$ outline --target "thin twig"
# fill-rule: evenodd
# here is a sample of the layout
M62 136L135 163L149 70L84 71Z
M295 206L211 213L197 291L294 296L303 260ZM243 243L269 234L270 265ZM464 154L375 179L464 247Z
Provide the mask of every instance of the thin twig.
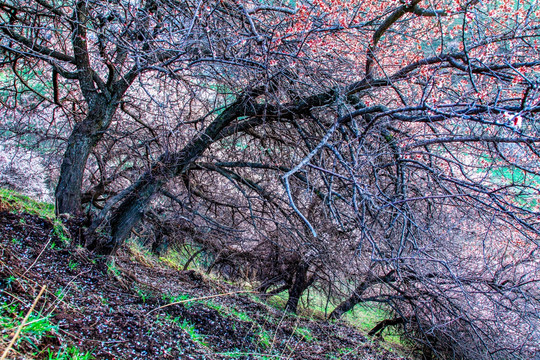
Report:
M17 339L22 329L25 325L27 321L34 309L37 304L38 301L44 292L47 286L43 285L39 293L35 299L31 307L27 313L25 317L21 323L11 341L8 346L5 350L0 360L4 360L13 346Z
M187 302L191 302L209 299L213 298L239 294L246 293L252 293L255 291L251 290L247 290L249 291L243 291L231 292L227 293L208 296L201 297L197 298L183 300L171 303L161 306L146 313L147 316L151 313L161 309L167 307L178 304L186 303Z
M40 253L34 261L26 270L23 274L22 276L25 276L37 262L50 243L52 239L52 236L50 236L48 241L43 248Z

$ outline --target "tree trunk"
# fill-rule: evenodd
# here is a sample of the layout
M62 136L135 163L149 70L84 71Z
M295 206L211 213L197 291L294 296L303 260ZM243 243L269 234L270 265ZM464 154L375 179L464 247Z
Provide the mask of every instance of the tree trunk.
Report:
M330 315L328 319L339 319L345 313L351 310L358 304L363 301L362 296L363 294L368 288L377 283L385 283L389 282L394 281L394 271L392 270L387 274L382 277L376 277L373 273L369 272L366 278L361 284L357 286L353 293L350 297L335 308Z
M82 185L84 172L88 158L93 148L103 136L104 132L108 127L117 108L117 104L108 101L104 98L100 98L88 112L87 116L83 121L76 124L69 138L66 150L64 154L60 172L60 176L58 184L55 191L56 205L56 215L66 213L79 216L81 212L81 205Z
M397 318L384 320L380 322L372 329L368 332L369 337L370 336L381 336L383 331L387 328L385 327L392 326L402 324L404 323L404 319L401 317Z
M358 303L362 302L362 295L373 283L373 278L369 277L364 281L356 288L351 296L347 300L343 302L334 309L330 315L328 319L339 319L345 313L353 309Z
M67 213L74 215L80 214L81 210L81 190L85 166L89 155L93 146L92 132L88 128L87 124L88 118L82 122L77 124L69 138L67 147L65 151L61 168L59 181L55 191L56 203L56 211L57 215Z
M303 292L312 284L314 280L314 276L309 279L307 278L307 274L309 266L306 262L300 261L296 268L295 277L292 285L289 290L289 297L285 307L285 310L296 314L299 300Z
M111 236L104 239L97 239L88 246L89 249L99 254L103 254L108 255L114 253L117 247L129 234L134 225L142 218L146 207L150 201L153 195L163 184L163 180L152 179L151 173L148 173L137 181L133 189L120 205L114 212L110 222L110 232Z
M272 286L277 284L286 279L281 274L270 279L264 280L261 284L257 289L258 292L262 294L266 294L267 292ZM280 291L282 291L288 288L288 287L284 289Z

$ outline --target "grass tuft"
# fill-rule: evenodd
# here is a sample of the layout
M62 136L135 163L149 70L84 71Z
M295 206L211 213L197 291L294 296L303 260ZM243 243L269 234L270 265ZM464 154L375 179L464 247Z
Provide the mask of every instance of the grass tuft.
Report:
M95 358L90 352L81 352L78 348L74 347L63 347L57 352L52 352L48 349L48 360L90 360Z
M190 322L186 319L184 319L182 323L179 324L180 328L181 328L186 332L187 332L191 339L195 342L205 347L208 347L208 345L204 340L204 335L200 334L196 329L194 324Z
M32 199L15 191L3 188L0 188L0 211L3 210L18 213L25 213L37 216L49 222L53 225L53 229L54 233L62 242L66 244L70 242L68 233L62 222L56 217L54 205L49 203L41 202Z
M56 218L53 204L41 202L34 200L29 197L12 190L0 188L0 210L4 210L22 212L32 214L51 221Z

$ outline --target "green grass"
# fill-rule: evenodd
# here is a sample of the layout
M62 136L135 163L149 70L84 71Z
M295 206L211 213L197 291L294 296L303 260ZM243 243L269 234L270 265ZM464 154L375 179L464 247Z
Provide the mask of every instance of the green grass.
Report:
M150 258L154 257L150 250L142 245L143 240L145 239L133 238L128 238L130 239L126 240L126 244L131 252L132 254L137 256L136 259L139 259L139 255L146 258Z
M186 332L187 332L190 337L194 342L198 343L203 346L207 347L208 345L204 340L204 335L198 333L196 329L194 324L190 322L186 319L184 319L182 323L178 322L180 327L181 328Z
M139 286L140 285L135 285L134 287L134 291L136 292L141 299L143 303L146 303L146 301L150 296L151 294L147 291Z
M78 268L79 266L79 264L78 263L71 260L69 260L68 264L68 268L73 271L74 270Z
M174 303L181 302L184 307L189 309L191 307L196 303L198 303L215 310L219 312L221 316L228 317L234 317L241 321L248 322L253 322L253 319L247 313L239 311L233 308L216 302L209 299L202 300L198 300L190 295L188 294L179 294L177 295L167 294L162 295L162 299L169 303Z
M277 309L283 310L285 307L287 300L287 291L286 293L285 291L278 294L272 296L267 299L267 304Z
M176 325L187 333L193 341L198 343L206 347L209 345L203 340L205 336L201 334L196 330L196 326L187 319L183 319L179 316L174 317L168 313L164 315L157 315L156 319L157 318L160 323L164 323L161 321L163 320L167 323Z
M45 80L42 76L44 72L41 70L32 69L23 67L17 70L18 77L11 71L5 71L5 68L0 74L0 89L0 97L3 101L5 103L13 102L13 104L24 105L32 105L40 98L32 92L24 91L20 91L12 92L4 90L13 88L15 83L17 89L28 89L28 85L35 91L41 94L45 97L51 97L48 93L52 88L52 82L50 78ZM18 76L20 76L23 80L22 82Z
M367 303L357 305L353 310L343 315L342 319L352 326L367 334L372 329L381 321L392 317L389 311L383 308L378 304L372 305ZM335 306L328 306L325 295L312 289L310 292L306 291L302 296L299 303L298 312L298 316L309 319L326 319ZM398 332L394 327L389 327L383 331L383 341L380 345L389 350L395 350L395 348L406 348L408 345L403 340ZM284 309L288 298L288 293L285 291L271 297L267 300L267 304L275 308L282 310ZM304 340L310 341L308 334Z
M107 272L112 274L117 277L121 277L121 272L120 270L115 263L113 259L107 263Z
M311 290L303 293L300 299L297 311L298 316L309 319L317 319L322 320L326 319L331 309L327 307L326 297L317 291ZM277 309L283 310L285 308L288 298L288 291L284 291L272 296L267 299L267 304Z
M235 309L222 304L216 303L210 300L211 301L201 302L202 303L208 307L213 309L217 311L223 316L227 317L232 316L237 318L238 320L246 322L253 322L253 319L247 313L239 311Z
M0 188L0 203L8 208L35 215L51 221L56 218L55 214L54 205L52 204L36 201L27 196L20 194L15 191L3 188Z
M500 168L493 169L491 175L495 182L503 185L507 185L509 184L517 186L513 191L514 193L515 199L519 205L525 209L535 211L538 209L539 202L537 189L540 188L540 176L529 174L518 168L510 167L498 167Z
M183 265L187 260L180 252L171 249L167 251L164 255L159 258L159 260L171 267L178 270L182 270L183 269Z
M183 306L188 309L193 306L195 301L188 301L193 298L192 297L191 295L187 294L179 294L175 295L171 294L165 294L161 296L163 300L168 302L169 304L174 303L182 302Z
M297 327L296 329L295 327L294 334L297 336L308 342L311 342L316 339L315 338L312 333L310 329L308 328L301 327Z
M233 308L229 308L228 307L227 312L236 317L240 320L246 322L253 322L253 320L247 313L241 312Z
M48 349L48 360L89 360L94 359L90 352L83 352L78 349L74 347L63 347L57 352L52 352Z
M62 242L66 244L70 242L69 236L68 236L63 224L60 220L56 218L55 213L54 205L52 204L41 202L34 200L29 197L12 190L0 188L0 209L7 209L17 213L26 213L37 216L50 222L53 226L53 232ZM24 223L24 219L20 220Z
M272 351L274 336L272 332L266 330L246 313L233 308L210 300L211 301L196 301L219 312L223 317L233 317L241 321L251 323L255 329L256 337L252 340L264 351ZM309 329L301 329L299 327L297 335L309 339L314 339ZM230 352L226 353L220 354L226 356L233 358L246 356L246 354L242 352ZM258 359L274 358L275 357L263 354L256 354L250 353L251 358Z
M362 330L367 332L374 328L377 324L390 316L387 312L380 308L367 305L358 304L354 309L343 315L343 319L352 325Z
M258 345L262 347L263 349L268 350L272 348L273 342L274 337L272 333L268 331L261 328L258 333L257 336L257 341Z
M380 322L386 319L394 317L389 313L390 312L379 305L372 306L368 303L364 305L359 304L351 311L343 315L343 319L353 326L367 333L371 330ZM385 329L382 334L384 341L388 346L386 348L390 350L394 345L400 347L406 347L407 345L402 339L395 327L391 326Z
M336 360L340 360L345 357L343 356L349 355L351 354L351 350L353 349L348 348L338 349L337 353L329 354L326 355L326 359Z
M51 315L44 316L38 313L32 313L27 320L21 330L19 337L16 342L15 346L18 346L22 343L26 343L38 350L38 345L44 337L51 337L58 332L58 326L51 323L50 319ZM18 304L14 304L0 303L0 335L5 343L9 342L14 332L21 324L25 316L26 312L20 309Z
M170 249L162 256L159 259L171 267L182 271L184 267L191 257L195 254L201 249L199 246L187 243L182 245L181 249ZM186 270L192 269L197 270L206 269L209 265L209 260L207 256L203 251L194 257Z
M248 353L238 350L239 351L234 351L215 354L218 355L228 357L232 359L239 358L245 358L257 360L266 360L281 359L283 358L278 356L272 355L262 354L252 353Z
M537 211L540 204L538 198L538 194L537 189L540 188L540 176L529 173L517 167L497 164L493 158L484 155L479 157L480 164L478 166L477 172L487 177L488 181L497 186L509 186L507 190L514 199L517 205L526 210Z

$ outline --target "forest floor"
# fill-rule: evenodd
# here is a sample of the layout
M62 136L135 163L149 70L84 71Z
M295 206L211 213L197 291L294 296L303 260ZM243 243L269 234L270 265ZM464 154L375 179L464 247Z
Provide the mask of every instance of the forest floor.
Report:
M99 257L59 239L58 222L16 209L0 197L0 359L9 346L6 359L82 359L359 359L413 359L412 350L392 348L380 338L368 339L361 330L343 321L331 322L311 316L299 316L282 311L278 306L273 306L245 288L194 270L183 271L135 247L124 247L112 258ZM16 335L16 340L12 347L10 343Z

